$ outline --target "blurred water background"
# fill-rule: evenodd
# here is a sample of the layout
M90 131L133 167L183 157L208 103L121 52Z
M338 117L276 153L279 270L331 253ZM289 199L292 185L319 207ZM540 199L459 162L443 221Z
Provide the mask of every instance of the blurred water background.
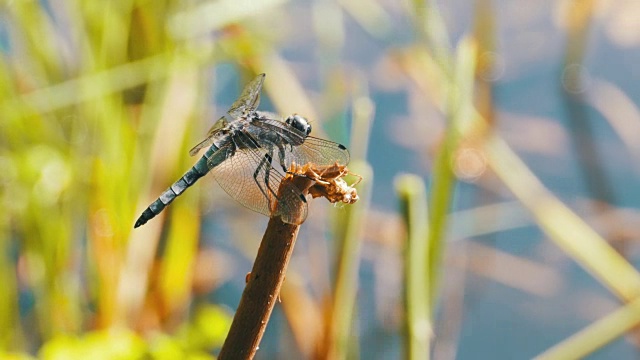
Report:
M133 231L134 220L147 205L196 161L187 152L236 98L245 83L258 73L267 73L260 109L287 115L298 112L313 121L314 135L346 144L352 155L351 169L365 178L359 189L362 200L354 206L332 206L322 199L311 202L308 221L303 224L281 296L256 358L469 359L573 358L626 359L638 357L640 275L637 271L639 230L640 84L640 3L624 0L505 1L489 0L436 2L376 0L157 1L3 0L0 4L0 266L0 358L82 359L210 358L219 352L268 219L236 205L209 176L187 191L164 214Z

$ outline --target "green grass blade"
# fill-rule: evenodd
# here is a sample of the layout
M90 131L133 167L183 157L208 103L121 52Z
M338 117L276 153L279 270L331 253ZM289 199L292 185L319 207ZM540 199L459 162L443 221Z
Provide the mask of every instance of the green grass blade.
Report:
M621 298L628 301L633 300L640 293L640 275L636 269L614 249L596 232L567 206L549 191L545 187L503 139L494 134L486 142L484 146L489 164L496 174L522 203L533 215L537 222L553 241L577 262Z
M448 90L447 109L446 113L449 123L445 140L436 159L433 171L434 175L432 180L429 219L429 246L427 267L426 271L429 277L429 283L428 287L430 310L434 311L438 292L440 273L450 206L453 197L456 179L451 166L454 152L458 146L460 135L456 130L460 123L466 120L470 115L473 99L473 87L475 63L475 46L469 39L461 41L458 47L453 81Z
M535 358L539 360L553 360L576 359L584 358L594 352L621 336L637 327L640 323L640 298L638 298L577 333L572 336L563 342L547 350Z
M407 236L404 248L404 261L405 271L404 289L405 319L405 343L406 359L428 359L430 355L430 339L433 332L433 323L429 307L427 286L429 275L425 270L425 266L428 262L429 256L429 248L427 240L428 228L428 214L426 188L422 179L414 175L405 174L397 177L395 181L396 191L399 197L401 213L407 230Z
M360 258L360 252L366 214L369 206L373 181L373 171L367 163L361 162L353 162L350 166L350 170L363 178L357 188L360 199L356 204L345 206L341 213L338 223L340 228L336 233L336 240L339 245L337 268L333 300L329 322L329 342L327 358L339 360L348 358L351 347L356 346L357 341L353 341L353 321L358 285L358 278Z

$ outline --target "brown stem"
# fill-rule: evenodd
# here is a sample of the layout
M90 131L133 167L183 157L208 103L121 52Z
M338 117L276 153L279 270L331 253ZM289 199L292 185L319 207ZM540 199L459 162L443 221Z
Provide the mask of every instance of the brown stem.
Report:
M279 297L280 291L300 226L284 223L279 215L271 218L266 229L252 269L229 332L218 357L219 360L232 359L252 359L257 351L275 303ZM319 166L309 164L302 167L292 167L298 176L289 175L282 181L279 192L287 188L283 185L290 180L304 195L308 193L314 197L324 197L333 202L353 203L358 200L357 192L341 178L349 172L345 165ZM301 217L300 222L305 220Z
M263 238L252 270L235 315L229 332L218 357L219 360L232 359L252 359L256 353L270 316L279 294L298 233L299 225L286 224L278 217L272 217L269 222Z

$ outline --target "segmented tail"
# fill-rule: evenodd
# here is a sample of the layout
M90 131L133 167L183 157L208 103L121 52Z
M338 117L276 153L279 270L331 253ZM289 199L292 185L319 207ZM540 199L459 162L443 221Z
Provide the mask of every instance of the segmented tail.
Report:
M210 166L207 161L217 149L213 145L197 163L180 178L161 194L140 216L135 223L134 228L137 228L143 225L163 211L175 198L183 193L187 188L191 186L200 178L210 171Z

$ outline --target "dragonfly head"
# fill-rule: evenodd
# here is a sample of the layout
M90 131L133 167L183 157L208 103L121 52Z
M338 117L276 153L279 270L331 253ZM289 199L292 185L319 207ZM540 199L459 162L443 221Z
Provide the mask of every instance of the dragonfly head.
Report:
M299 115L295 114L290 116L285 120L286 124L287 124L300 131L306 135L308 136L310 133L312 128L311 126L305 118Z

